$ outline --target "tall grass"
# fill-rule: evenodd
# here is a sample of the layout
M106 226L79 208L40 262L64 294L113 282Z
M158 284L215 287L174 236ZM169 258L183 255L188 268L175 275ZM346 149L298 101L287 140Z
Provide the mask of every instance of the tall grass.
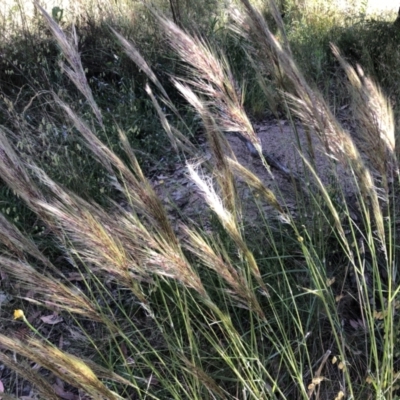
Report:
M308 82L296 63L280 13L274 1L269 6L277 28L275 36L260 13L248 0L231 15L232 31L246 42L246 52L260 71L257 77L266 105L273 98L292 121L296 119L319 144L316 148L297 148L305 169L292 190L300 189L295 212L282 195L278 186L272 188L238 162L224 133L236 132L270 175L281 173L261 144L244 107L244 90L235 79L227 57L203 38L189 33L153 8L149 10L182 65L171 78L172 85L199 116L212 156L210 161L182 130L190 128L155 72L133 43L114 29L110 29L119 45L149 80L146 90L173 148L186 163L187 175L211 212L210 229L186 218L173 220L143 172L124 129L114 120L123 153L115 151L103 140L108 134L101 107L97 104L78 51L76 32L70 39L42 7L35 3L56 41L64 63L62 67L88 106L82 112L77 104L69 104L66 93L46 92L49 108L88 151L91 168L101 170L108 183L103 182L116 196L98 200L87 198L57 182L20 145L31 127L20 119L13 130L0 126L0 171L3 181L26 206L31 220L44 227L48 240L47 247L1 215L0 236L2 247L0 270L6 286L18 299L15 313L17 336L10 329L0 335L1 361L16 378L7 380L9 396L21 394L17 376L32 383L39 398L50 399L75 395L88 398L193 399L357 399L362 398L395 399L398 379L397 344L399 279L397 273L398 164L393 113L389 102L375 82L363 73L362 67L352 68L334 44L331 50L348 77L348 91L358 132L351 134L338 122L322 94ZM337 175L334 188L327 187L315 165L315 153L324 152L330 160L334 178L339 164L351 175L351 194ZM46 330L31 314L44 308L63 318L65 329ZM246 204L238 192L239 181L252 188L258 221L246 220ZM270 205L268 214L263 211L264 204Z

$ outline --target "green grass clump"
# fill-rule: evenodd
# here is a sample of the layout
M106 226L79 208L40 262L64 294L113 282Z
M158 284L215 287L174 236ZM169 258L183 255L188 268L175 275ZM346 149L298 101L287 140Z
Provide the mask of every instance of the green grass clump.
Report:
M40 81L24 73L4 80L0 142L0 173L2 178L0 215L2 327L0 360L6 367L2 381L9 398L34 394L43 399L78 396L91 398L190 399L396 399L398 395L399 278L397 272L399 166L395 136L395 116L389 98L361 66L353 67L345 56L350 44L342 51L328 40L334 25L308 22L314 28L289 34L279 8L273 1L266 17L275 21L270 30L262 14L248 0L244 0L208 41L204 30L190 33L181 2L172 2L174 22L154 8L145 9L146 28L163 38L166 73L157 64L151 49L146 55L117 24L64 28L36 3L48 36L45 42L29 37L49 46L39 55L44 64ZM164 157L170 151L184 166L191 189L198 192L210 214L207 223L170 215L145 173L156 170L141 156L153 148L153 157ZM245 104L257 115L265 104L271 115L283 116L304 126L309 148L298 148L304 174L287 171L263 148L250 120ZM292 179L295 196L286 199L277 183L270 187L238 161L227 140L226 132L237 132L268 177L281 172ZM331 84L324 86L324 71L333 67L342 80L341 94L347 101L356 132L347 131L329 107ZM329 185L316 167L316 153L323 152L331 162ZM210 158L194 140L199 129L207 141ZM242 72L251 88L249 98L238 76L248 63L254 68ZM351 193L337 172L339 164L349 174ZM247 201L238 194L243 182L253 195ZM319 32L325 33L313 50L311 39ZM86 28L98 34L80 38ZM258 213L256 219L247 217L249 208ZM292 48L294 38L305 47ZM298 133L293 122L293 138Z

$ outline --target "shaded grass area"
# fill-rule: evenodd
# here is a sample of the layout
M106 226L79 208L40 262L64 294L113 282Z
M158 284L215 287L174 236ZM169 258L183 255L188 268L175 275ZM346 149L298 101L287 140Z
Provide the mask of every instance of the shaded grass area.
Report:
M105 23L89 19L74 30L65 24L68 37L40 6L42 37L27 31L3 51L0 79L2 94L0 130L1 212L1 293L5 295L2 306L1 363L6 366L0 378L8 395L18 397L34 394L41 398L128 398L223 399L396 398L398 375L398 330L397 221L398 167L394 120L390 99L397 96L395 37L398 28L390 23L366 20L337 27L335 17L295 19L296 9L288 9L283 20L274 3L260 14L245 0L241 9L227 17L203 14L189 27L184 15L177 25L157 11L145 11L146 18L135 32L111 19ZM266 156L248 116L298 119L322 143L325 153L353 173L353 195L345 193L338 176L331 188L323 185L311 159L302 159L309 176L297 193L296 213L278 197L279 187L268 187L236 161L223 133L237 131L269 172ZM174 160L204 156L196 142L198 134L206 137L212 155L211 162L187 162L187 174L212 212L210 227L171 219L146 178ZM247 222L235 180L242 179L254 190L254 203L259 205L259 224ZM348 106L357 128L357 143L335 118L336 107ZM345 59L362 63L365 74L352 68ZM260 204L268 203L273 211L266 216ZM367 76L371 75L381 84L382 90ZM328 45L334 40L341 50ZM178 25L187 26L187 34Z

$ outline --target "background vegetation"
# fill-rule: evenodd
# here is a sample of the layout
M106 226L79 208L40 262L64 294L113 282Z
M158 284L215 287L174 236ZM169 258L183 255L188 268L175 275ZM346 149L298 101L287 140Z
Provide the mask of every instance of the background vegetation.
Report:
M0 347L0 387L3 398L254 399L398 399L399 359L399 284L397 256L399 168L396 141L400 88L400 29L396 14L373 16L367 14L368 2L349 4L347 10L336 9L333 2L289 0L273 2L164 0L150 6L140 2L82 1L70 8L58 5L46 9L37 4L30 15L23 2L16 1L1 14L0 75L0 244ZM323 185L314 163L314 148L302 149L304 178L293 185L297 201L295 213L280 195L278 187L269 188L236 161L223 132L237 132L269 171L269 155L261 148L251 122L263 120L289 120L296 136L296 120L321 142L322 148L332 161L332 186ZM172 220L147 179L203 153L200 143L206 139L213 159L200 165L187 161L187 174L211 211L210 226L186 219ZM245 220L245 202L237 195L237 179L246 182L254 193L254 202L259 208L259 225ZM351 196L346 192L336 173L339 163L353 176ZM274 210L268 215L261 210L265 202Z

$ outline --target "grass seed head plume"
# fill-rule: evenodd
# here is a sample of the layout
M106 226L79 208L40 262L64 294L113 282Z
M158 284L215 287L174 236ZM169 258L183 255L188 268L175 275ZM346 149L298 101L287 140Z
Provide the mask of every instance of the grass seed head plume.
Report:
M112 28L110 27L111 30L123 47L126 53L135 64L136 64L140 71L143 71L147 76L156 86L160 91L166 99L170 99L164 88L148 64L137 49L136 49L134 45L127 40L120 34Z
M20 260L24 258L27 254L34 257L55 273L63 277L63 275L51 262L38 248L35 243L23 234L17 227L7 220L3 214L0 214L0 242L4 243L11 253L15 256Z
M6 132L0 127L0 170L2 179L25 201L27 205L33 209L35 209L34 201L44 199L43 195L32 180L27 171L22 161L13 148L6 136Z
M17 353L27 358L52 372L66 382L81 389L95 398L103 398L115 400L120 400L123 398L111 391L100 381L90 366L82 360L72 355L62 351L54 346L44 344L40 341L35 339L30 339L25 343L17 339L12 339L0 334L0 341L3 347L9 350Z
M214 189L211 178L201 177L197 171L198 167L187 162L187 167L189 172L189 176L199 189L209 207L214 211L221 223L237 246L239 251L243 258L248 264L251 272L259 284L263 292L267 295L268 291L263 281L256 261L243 238L235 217L225 206L223 202Z
M221 246L214 249L201 235L185 226L183 228L186 238L186 243L185 247L199 258L203 263L207 267L214 271L230 286L229 295L235 299L240 305L258 314L261 318L265 318L264 314L252 288L246 280L244 272L235 268L230 261L229 257ZM217 247L216 243L212 243Z
M101 321L102 319L96 308L84 294L74 288L67 286L50 276L47 276L39 272L28 263L14 260L6 257L0 257L0 261L2 266L2 270L6 272L8 276L12 277L16 282L20 282L27 291L31 289L32 295L28 300L41 304L47 307L61 309L84 316L95 321ZM39 300L35 299L35 296L40 296Z
M133 224L130 220L131 233L130 238L132 251L130 255L140 255L141 262L136 264L140 276L148 278L147 271L174 278L197 291L205 296L205 290L198 277L184 257L178 241L161 201L148 181L141 172L139 165L135 161L132 166L136 174L132 172L117 155L104 145L94 134L90 129L68 106L55 96L57 102L70 118L84 138L87 146L101 163L113 174L113 166L121 177L122 184L116 181L116 187L120 188L137 213L147 219L151 232L146 229L136 218ZM99 249L99 254L101 254L102 243L96 235L103 230L100 226L83 223L82 230L76 228L82 225L81 217L86 220L85 215L68 214L67 209L61 212L63 204L55 207L48 206L47 209L60 219L71 234L76 236L74 242L78 247L80 240L89 249ZM109 220L104 213L97 213L98 220L106 222L102 225L114 228L107 231L107 240L114 241L114 233L119 232L116 220ZM87 241L93 233L93 240L87 243L80 237L80 233L84 233L92 225L94 229L86 235ZM51 180L42 173L42 182L49 187L55 187ZM121 247L115 243L116 247L112 245L109 249L116 249L116 254L122 255L117 248ZM129 242L126 237L119 242L129 247ZM77 209L90 209L90 205L85 204ZM135 265L135 263L131 264L123 262L124 265ZM107 263L103 264L98 260L99 265L107 265ZM127 226L127 220L121 219ZM114 257L106 257L111 261ZM90 220L96 225L96 220ZM93 212L97 209L93 208ZM151 249L150 253L147 249Z
M50 189L55 197L52 202L41 202L37 204L56 222L55 231L59 230L64 233L73 245L70 251L82 260L88 265L93 266L107 276L112 276L119 284L131 289L144 306L147 302L139 286L135 282L152 282L152 274L177 280L186 286L192 288L204 296L205 290L198 276L184 256L175 236L173 241L169 236L165 237L165 232L149 224L143 224L135 213L128 214L115 204L116 208L120 212L116 215L111 215L99 206L87 202L75 195L68 193L53 181L43 172L36 171L42 183ZM147 203L151 205L152 200L149 196Z
M316 133L321 133L321 138L323 138L322 134L328 125L333 132L332 123L334 120L330 112L321 95L310 87L303 75L298 68L288 45L284 47L280 44L276 37L272 34L260 12L253 7L248 0L241 0L246 9L248 17L251 22L249 29L255 34L258 40L258 44L264 48L270 59L274 60L277 70L283 71L292 84L294 89L291 93L287 93L287 96L292 99L295 106L295 111L300 112L302 107L307 107L307 113L303 114L307 117L306 123L308 124L312 122L312 126L316 128ZM269 58L263 61L263 67L268 70L269 68ZM327 141L326 146L331 141Z
M58 235L66 251L71 253L78 258L107 276L111 276L124 286L130 288L143 304L145 304L144 297L138 286L131 282L136 281L152 281L147 272L134 270L129 270L128 266L134 264L127 255L124 248L110 230L115 229L115 220L97 206L86 202L77 196L66 191L57 184L42 170L34 167L33 171L42 184L46 186L53 196L51 201L37 201L36 205L47 218L52 221L51 227L53 232Z
M221 190L222 198L225 207L236 217L240 214L239 205L233 174L227 162L227 153L233 157L234 157L233 151L231 149L228 142L216 124L210 113L203 116L203 122L206 130L209 144L214 157L214 168L216 179Z
M106 168L115 179L115 188L121 190L135 210L147 218L152 225L158 229L159 234L164 235L167 241L179 248L178 241L162 204L151 185L141 171L139 166L136 162L132 165L135 173L133 173L117 155L101 142L87 125L68 105L63 102L55 95L53 95L56 101L65 112L82 136L87 147L95 156L98 161ZM122 186L115 176L114 170L117 171L123 182Z
M278 201L274 193L264 185L260 179L250 171L242 165L233 159L229 158L228 161L229 165L233 172L251 187L258 193L272 206L287 220L287 216L284 215L285 213L282 207Z
M224 227L233 237L237 237L237 240L241 240L240 235L237 229L234 216L232 214L229 210L225 208L223 202L216 192L213 186L211 178L201 177L198 171L199 167L198 165L193 165L187 162L187 166L190 178L196 185L202 194L206 202L210 207L216 214Z
M320 139L328 155L337 159L345 165L351 167L359 180L362 193L365 199L369 199L375 220L379 238L382 244L386 243L383 217L379 205L378 196L370 172L366 167L357 148L348 132L343 129L331 112L328 106L319 92L311 88L298 68L289 49L283 47L269 30L260 13L252 6L248 0L241 0L247 11L248 16L253 23L251 27L261 42L265 43L265 49L270 49L272 55L276 54L278 58L278 65L283 70L294 86L294 93L286 94L291 108L301 121L306 126Z
M102 209L94 204L89 204L77 196L68 192L58 185L42 170L37 167L34 171L43 185L47 187L52 195L47 202L39 201L35 204L51 222L50 227L64 245L65 251L75 255L89 264L96 266L108 276L118 277L118 281L130 288L133 278L140 280L132 271L128 273L126 267L129 263L123 248L118 239L109 232L115 227L115 221ZM147 273L139 277L144 280L149 279ZM136 293L140 299L141 292Z
M171 144L176 152L180 149L187 153L192 155L196 154L196 149L187 137L182 134L179 130L175 129L169 122L165 114L161 108L149 85L146 85L146 91L152 101L155 108L160 119L162 125L164 129L167 134Z
M242 135L245 139L251 142L261 156L262 155L261 144L251 124L243 107L243 99L236 83L234 82L232 74L225 58L221 56L218 58L207 44L197 37L192 37L186 33L171 21L157 15L161 25L164 29L166 33L171 46L179 55L182 60L189 65L187 67L188 77L186 82L197 91L206 97L208 105L212 111L219 126L222 131L231 132L237 132Z
M382 93L380 89L370 78L365 76L363 71L360 66L357 66L357 72L342 56L339 50L335 45L331 44L332 51L347 74L350 83L349 90L352 95L353 103L353 110L359 124L359 138L358 145L368 157L373 166L379 173L385 182L388 173L397 173L397 164L395 161L395 132L393 111L388 100ZM385 189L388 190L386 183Z
M318 136L328 156L334 158L353 171L358 180L360 190L363 197L371 206L376 225L378 236L383 246L386 242L382 211L379 205L378 194L370 171L366 166L354 141L348 132L342 128L319 93L312 98L299 91L299 97L291 95L287 95L291 107L293 111L300 119L305 127L306 125L312 132Z
M79 387L89 394L95 397L101 397L112 400L122 400L122 397L108 389L106 385L100 381L90 366L78 357L60 350L56 347L44 345L39 341L30 338L28 345L32 350L32 355L37 357L38 363L60 376L64 380L72 385Z
M33 384L35 389L43 399L50 400L59 400L60 397L57 395L55 390L49 382L42 376L41 371L37 371L24 363L22 363L18 360L15 359L15 354L17 348L21 348L20 345L20 341L17 339L11 339L7 338L9 341L6 347L14 353L13 357L7 355L4 351L0 352L0 362L8 368L16 372L19 376ZM9 400L16 399L12 396L6 397L2 394L3 400L11 399ZM3 343L3 338L6 338L6 336L0 335L0 343L4 344Z
M53 35L61 49L71 68L67 67L65 64L61 63L62 68L78 89L85 97L93 111L100 125L103 126L103 121L101 112L96 103L86 77L81 61L80 55L77 49L78 41L75 28L73 26L73 40L68 40L65 34L59 26L39 4L36 0L34 0L35 6L38 8L45 19Z
M230 28L234 33L246 39L246 45L247 51L251 54L250 61L256 70L261 86L269 99L269 103L275 108L276 94L272 95L268 89L266 90L263 74L258 70L263 68L264 76L273 81L278 88L288 91L289 87L286 81L285 71L280 64L278 53L282 50L291 57L291 52L289 44L286 38L286 35L282 20L275 4L270 7L282 36L284 40L284 48L282 49L280 43L270 31L267 23L261 14L246 0L242 2L245 7L247 14L246 16L237 10L233 10L231 13L232 22ZM291 93L294 87L290 87Z
M222 192L222 199L226 208L235 216L237 215L237 205L236 192L232 173L226 161L226 156L235 157L231 148L225 137L220 130L214 119L212 114L205 103L194 93L192 89L176 80L174 80L175 86L190 104L196 109L202 120L205 130L210 148L213 155L214 167L214 173Z

